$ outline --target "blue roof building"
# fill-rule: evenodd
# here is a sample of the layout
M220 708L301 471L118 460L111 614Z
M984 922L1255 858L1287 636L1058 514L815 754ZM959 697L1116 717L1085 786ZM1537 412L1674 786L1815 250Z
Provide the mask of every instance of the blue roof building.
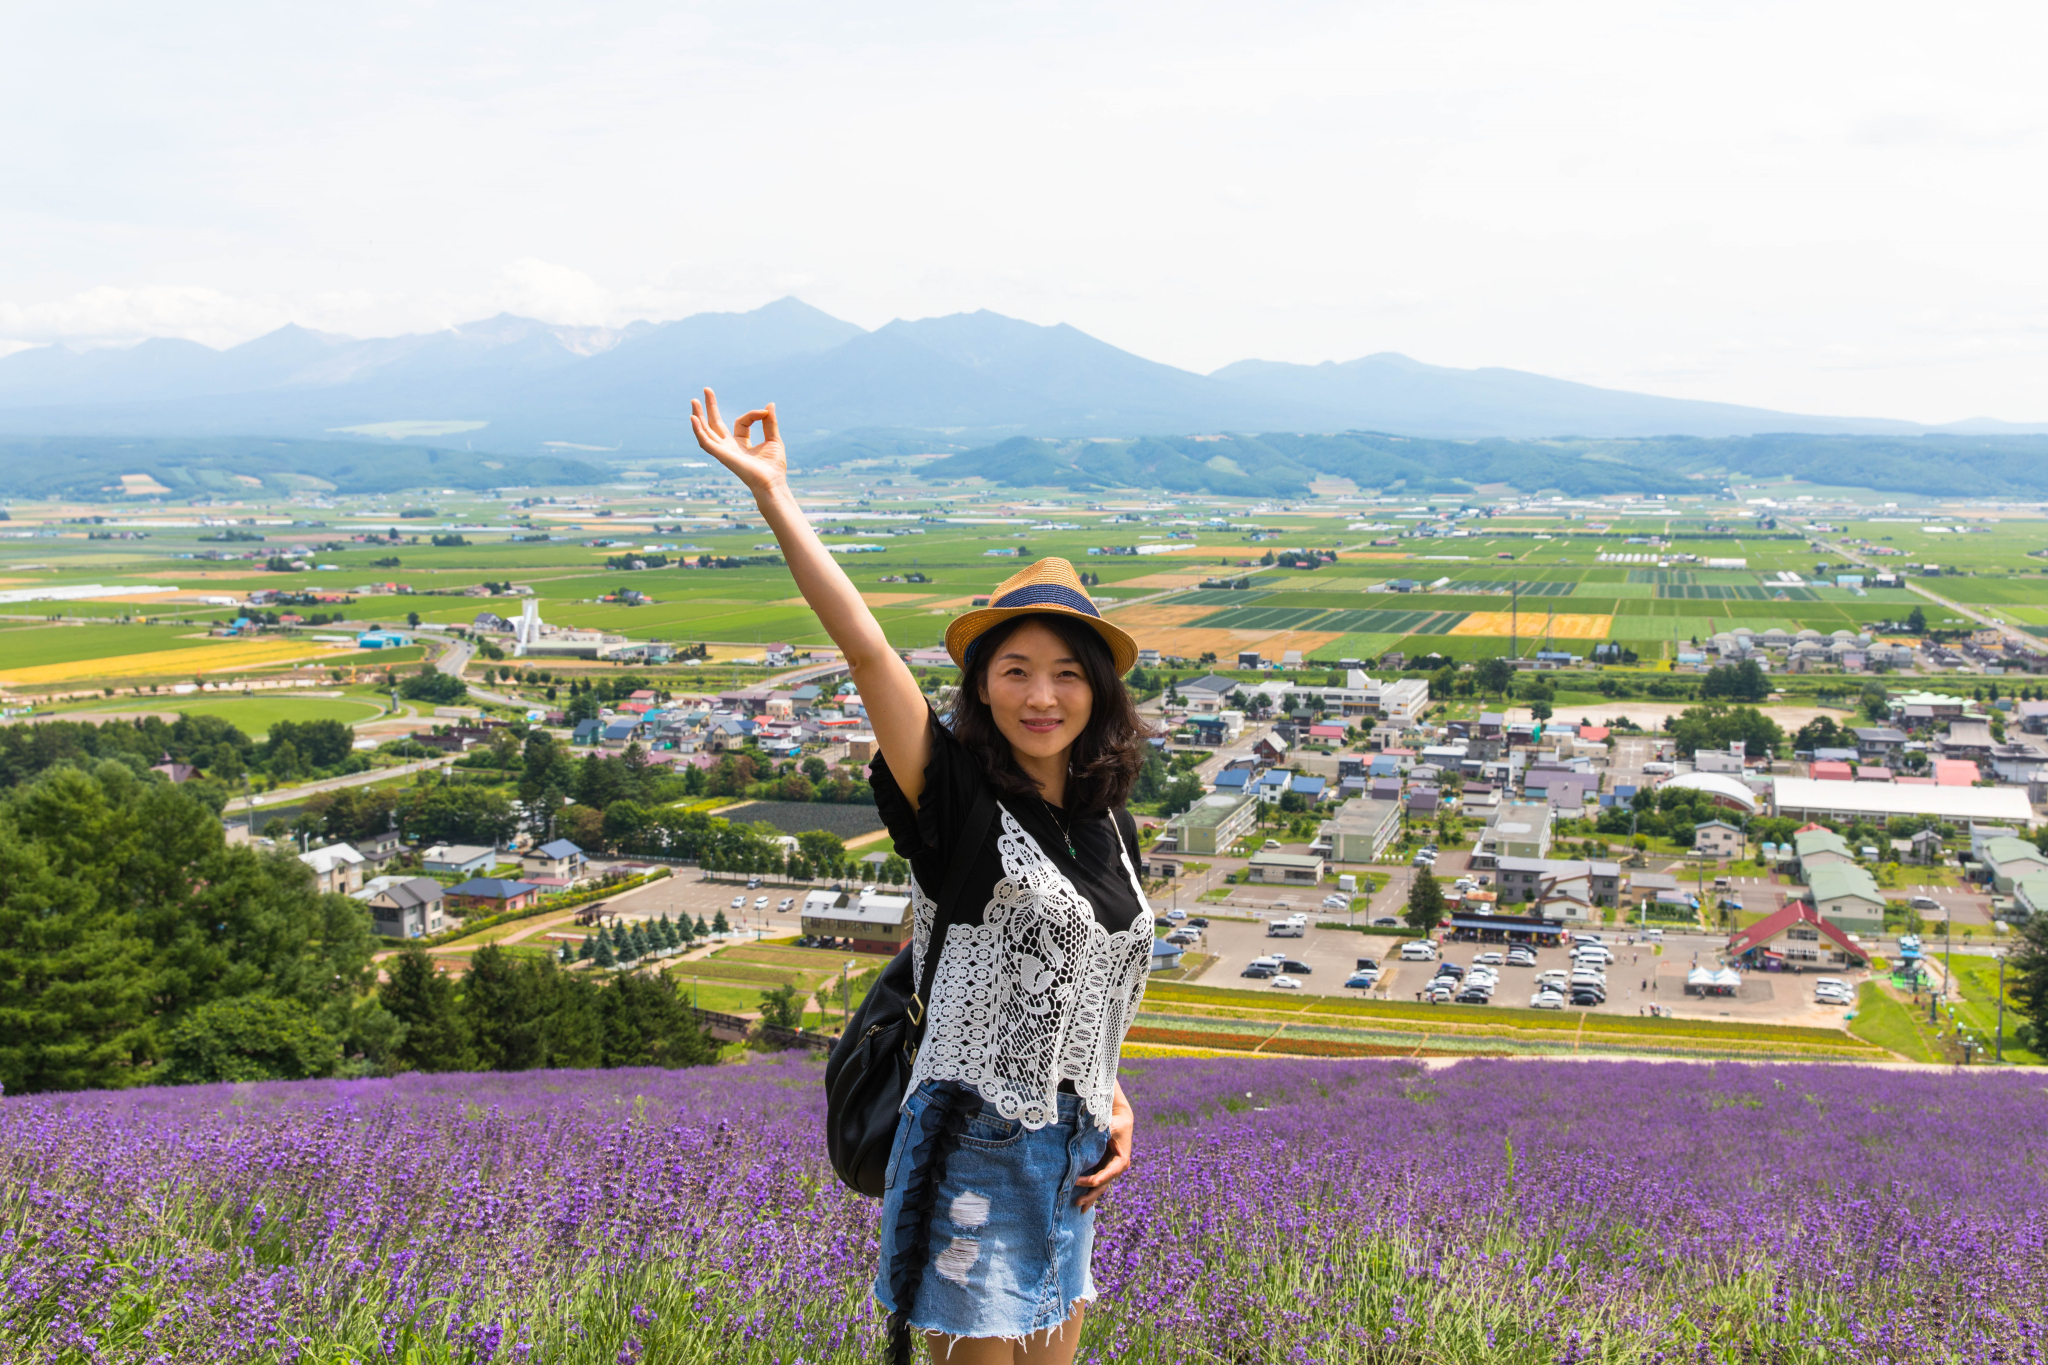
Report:
M572 744L585 746L597 744L605 733L605 722L595 719L586 719L577 723L572 736Z

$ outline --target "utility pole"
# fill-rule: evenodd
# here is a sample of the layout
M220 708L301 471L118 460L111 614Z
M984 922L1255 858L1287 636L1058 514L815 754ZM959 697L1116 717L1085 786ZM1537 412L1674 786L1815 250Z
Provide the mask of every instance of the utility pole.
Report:
M2007 953L2001 952L1999 956L1998 1008L1995 1040L1995 1061L2003 1063L2003 1025L2005 1010L2005 970Z

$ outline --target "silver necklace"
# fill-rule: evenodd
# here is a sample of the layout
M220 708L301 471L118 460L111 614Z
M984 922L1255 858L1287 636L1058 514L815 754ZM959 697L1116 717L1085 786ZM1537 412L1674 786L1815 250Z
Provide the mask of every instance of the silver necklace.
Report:
M1053 808L1040 796L1040 801L1049 818L1060 832L1067 846L1070 856L1078 861L1078 851L1075 845L1069 828L1061 822L1053 812Z

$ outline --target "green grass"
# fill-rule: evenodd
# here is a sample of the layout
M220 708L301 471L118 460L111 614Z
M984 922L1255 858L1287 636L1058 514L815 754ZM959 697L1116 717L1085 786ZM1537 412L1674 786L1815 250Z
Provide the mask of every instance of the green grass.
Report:
M113 625L57 626L9 625L0 630L0 651L10 667L20 668L200 647L209 641L203 632L188 624L175 626ZM71 604L49 604L68 608Z
M1856 1016L1850 1023L1850 1030L1856 1037L1897 1054L1907 1060L1918 1062L1936 1062L1944 1060L1937 1056L1913 1010L1892 996L1876 982L1864 982L1859 989Z

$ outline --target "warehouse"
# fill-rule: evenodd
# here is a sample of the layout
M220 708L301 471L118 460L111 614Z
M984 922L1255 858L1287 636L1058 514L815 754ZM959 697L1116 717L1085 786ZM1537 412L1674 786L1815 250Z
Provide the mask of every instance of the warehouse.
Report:
M1955 825L1993 824L2030 829L2036 818L2025 789L2014 787L1972 787L1826 781L1780 776L1772 779L1772 802L1777 815L1798 819L1841 821L1864 819L1880 823L1895 817L1929 816Z

